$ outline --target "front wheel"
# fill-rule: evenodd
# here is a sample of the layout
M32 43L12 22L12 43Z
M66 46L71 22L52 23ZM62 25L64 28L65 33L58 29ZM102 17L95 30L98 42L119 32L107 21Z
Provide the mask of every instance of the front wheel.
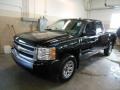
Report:
M64 62L61 62L60 70L59 77L60 81L64 82L65 81L69 81L67 80L72 79L70 78L74 75L76 67L76 60L74 56L70 56L66 57L63 61Z
M106 49L104 49L104 54L105 56L109 56L111 54L113 47L113 45L111 41Z

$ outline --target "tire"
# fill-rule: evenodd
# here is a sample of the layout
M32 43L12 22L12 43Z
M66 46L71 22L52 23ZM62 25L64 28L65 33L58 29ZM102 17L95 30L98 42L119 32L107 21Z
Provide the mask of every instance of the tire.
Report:
M70 80L74 74L76 69L76 60L74 56L72 55L67 55L63 60L61 63L60 67L59 71L60 69L59 74L59 79L62 83L63 82Z
M113 43L111 41L106 49L104 49L104 54L105 56L109 56L111 54L113 47Z

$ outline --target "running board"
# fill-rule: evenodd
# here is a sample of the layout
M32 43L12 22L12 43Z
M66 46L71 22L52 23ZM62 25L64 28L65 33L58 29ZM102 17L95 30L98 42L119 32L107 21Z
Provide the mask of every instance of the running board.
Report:
M85 59L94 55L98 53L105 48L103 47L96 47L94 48L90 49L92 50L87 50L85 54L85 52L80 55L79 54L80 59Z

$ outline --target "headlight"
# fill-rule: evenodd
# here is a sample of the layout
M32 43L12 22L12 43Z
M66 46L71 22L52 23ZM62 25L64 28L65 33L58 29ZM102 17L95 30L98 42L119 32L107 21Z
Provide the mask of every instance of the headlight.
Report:
M55 60L56 58L56 48L38 48L38 57L37 55L38 59L39 60Z

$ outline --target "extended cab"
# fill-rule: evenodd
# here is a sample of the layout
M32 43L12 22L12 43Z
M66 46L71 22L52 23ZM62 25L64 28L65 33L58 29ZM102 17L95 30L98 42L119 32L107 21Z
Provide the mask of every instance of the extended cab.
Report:
M85 19L61 19L63 20L59 20L52 25L47 27L46 31L44 32L37 32L39 31L25 33L17 35L14 38L14 46L12 49L12 55L16 63L23 67L28 68L26 69L44 71L50 70L52 73L56 73L60 80L65 81L69 80L73 75L76 69L79 67L80 57L90 52L95 52L100 50L104 50L104 55L108 56L111 52L115 43L116 39L116 35L113 33L109 32L105 32L104 28L101 21L97 20Z

